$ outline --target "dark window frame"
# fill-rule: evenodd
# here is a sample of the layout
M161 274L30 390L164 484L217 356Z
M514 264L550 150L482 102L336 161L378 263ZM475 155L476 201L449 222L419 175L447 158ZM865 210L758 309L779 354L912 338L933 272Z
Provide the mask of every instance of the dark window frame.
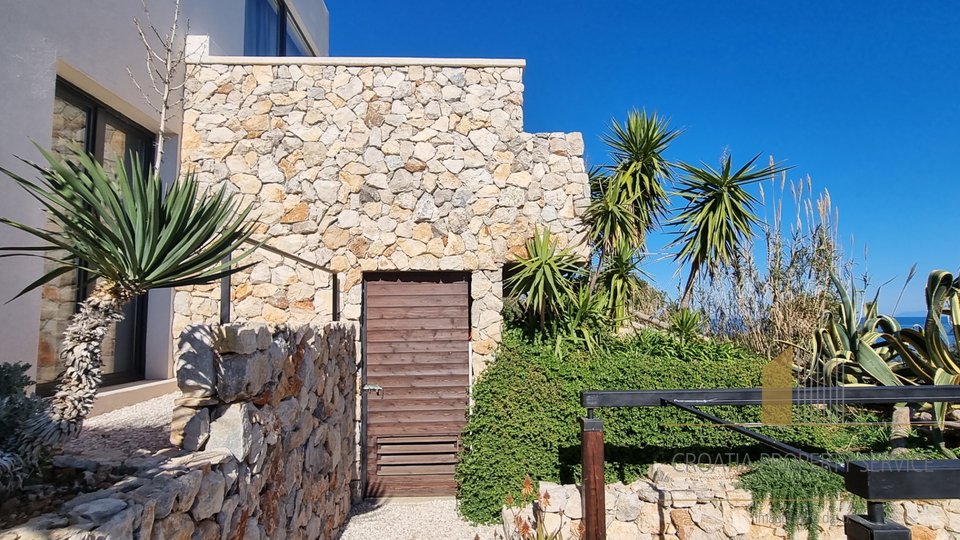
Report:
M273 56L284 57L288 56L287 45L287 39L288 33L298 37L304 48L303 54L307 56L318 56L306 38L306 34L294 18L291 11L287 6L287 0L246 0L247 6L252 2L275 2L277 6L276 39L276 54L271 54L260 51L250 50L256 47L248 45L247 37L251 29L251 25L262 21L251 21L247 18L251 13L251 9L245 6L244 37L244 56Z
M92 154L102 163L104 158L106 123L122 129L124 133L136 135L140 141L136 149L140 158L137 164L147 171L152 164L152 148L155 143L155 135L141 126L132 122L114 109L93 98L64 79L57 77L55 94L59 98L77 107L87 111L88 119L87 134L85 138L84 151ZM141 295L135 299L131 317L133 348L132 369L102 375L102 386L107 387L145 379L146 332L147 314L147 295ZM86 271L78 269L74 313L78 312L80 303L84 301L89 293L90 277ZM42 396L52 395L55 391L58 380L36 384L36 392Z

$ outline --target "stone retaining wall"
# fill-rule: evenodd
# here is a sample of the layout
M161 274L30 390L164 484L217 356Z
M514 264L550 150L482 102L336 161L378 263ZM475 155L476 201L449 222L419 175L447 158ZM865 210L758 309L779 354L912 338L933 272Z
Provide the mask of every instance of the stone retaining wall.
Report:
M620 483L605 486L607 540L770 540L787 538L782 516L771 514L767 503L756 516L750 511L752 497L750 492L736 488L736 472L721 466L702 471L694 467L657 464L651 467L647 476L628 485ZM894 502L887 518L910 527L914 540L960 540L960 500L948 501ZM549 494L549 505L544 508L544 524L549 532L560 530L565 538L576 538L583 514L581 494L578 486L540 482L540 494ZM826 508L821 519L820 536L821 540L845 540L842 517L851 511L849 503L840 503L833 514ZM535 524L533 507L503 509L505 538L515 538L515 516ZM797 531L795 540L807 540L808 531Z
M583 159L584 142L580 133L523 133L521 66L453 67L436 65L360 66L302 64L248 65L239 57L234 64L218 59L188 67L181 153L184 170L195 170L204 186L226 186L254 205L258 236L270 245L340 274L343 320L360 322L364 271L454 271L471 273L474 371L481 371L501 337L502 266L511 256L525 251L524 242L536 227L552 230L560 246L575 245L586 251L585 227L580 219L591 197ZM249 260L257 264L234 277L231 312L239 322L322 323L330 320L332 293L329 274L262 250ZM220 310L218 284L180 289L175 298L174 330L212 320Z
M0 532L0 540L86 540L105 539L162 540L235 540L336 539L349 511L356 478L356 423L355 408L356 369L354 329L335 324L318 331L311 327L271 330L264 326L190 327L182 335L177 365L178 381L185 396L179 399L170 436L181 448L109 463L63 456L59 465L101 474L107 470L126 477L107 489L79 496L63 505L58 514L46 514L12 530Z

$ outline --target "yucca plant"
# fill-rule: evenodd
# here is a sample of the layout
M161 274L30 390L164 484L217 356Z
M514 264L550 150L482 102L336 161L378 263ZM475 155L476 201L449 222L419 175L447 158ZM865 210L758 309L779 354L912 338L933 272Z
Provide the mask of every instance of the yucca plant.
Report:
M626 208L633 217L634 225L642 244L643 236L654 228L667 211L669 198L666 187L672 180L672 170L664 154L671 142L684 131L669 128L669 120L659 116L656 112L650 113L634 110L628 114L624 126L613 119L609 134L602 136L601 140L607 145L614 163L604 168L606 174L599 177L602 185L617 192L620 199L626 204Z
M670 327L668 331L684 343L697 340L702 332L703 326L703 321L700 313L686 308L681 308L669 317L669 321Z
M505 281L512 295L518 298L525 311L538 320L541 333L546 330L547 315L559 315L564 301L574 297L573 278L582 273L581 263L571 252L570 248L559 250L548 229L534 231L533 237L527 239L525 245L527 254L518 258L516 262L516 273Z
M680 162L679 168L684 172L679 181L677 195L686 201L685 207L670 222L678 227L677 236L670 245L680 248L674 259L690 265L689 275L680 300L680 308L688 307L698 274L705 269L712 275L720 269L731 265L740 254L746 241L754 236L754 227L760 223L752 207L760 201L746 190L746 186L789 170L777 162L758 170L753 168L759 154L735 172L732 168L732 158L728 155L722 156L720 170L716 170L703 163L703 168Z
M626 245L620 245L609 257L604 268L599 271L599 280L600 290L605 292L605 301L607 312L618 327L620 323L629 319L631 311L647 294L648 285L642 276L650 276L641 268L643 257L638 250L632 249Z
M200 193L195 175L189 173L165 189L159 174L155 169L146 174L135 167L131 172L120 162L116 174L108 174L96 159L74 147L66 160L40 149L48 165L42 166L28 162L40 176L33 182L5 169L0 169L43 205L51 226L47 231L0 217L1 222L43 240L45 246L3 247L8 256L36 256L57 264L55 268L25 287L18 297L65 273L82 269L97 283L67 327L59 353L64 369L55 394L38 414L29 419L19 437L18 454L28 464L33 462L41 451L58 448L80 431L101 383L101 344L111 325L122 319L122 305L152 289L205 284L246 268L234 265L253 251L249 250L225 264L223 259L238 249L252 235L254 225L246 220L251 207L240 209L237 201L223 188L212 194L207 191Z

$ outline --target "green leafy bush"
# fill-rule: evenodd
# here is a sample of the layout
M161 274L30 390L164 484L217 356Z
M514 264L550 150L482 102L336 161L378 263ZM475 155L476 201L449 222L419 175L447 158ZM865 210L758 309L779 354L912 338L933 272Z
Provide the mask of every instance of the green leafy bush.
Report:
M732 345L716 342L679 341L665 334L650 332L606 341L602 348L593 352L575 350L558 360L550 343L525 341L522 334L513 328L505 333L496 361L489 365L473 389L474 406L463 436L463 449L456 472L461 513L470 520L485 523L496 521L508 492L518 492L527 474L536 480L568 483L578 481L580 473L580 436L578 418L587 412L580 405L581 390L617 390L663 388L758 388L764 360ZM670 408L611 408L596 411L604 421L607 482L630 481L642 475L650 463L685 461L686 455L706 453L713 460L738 460L770 452L753 444L751 440L720 426L704 425L686 412ZM763 427L764 432L779 439L815 451L835 451L851 440L846 428L835 426L803 426ZM708 407L708 411L731 421L760 422L760 407Z

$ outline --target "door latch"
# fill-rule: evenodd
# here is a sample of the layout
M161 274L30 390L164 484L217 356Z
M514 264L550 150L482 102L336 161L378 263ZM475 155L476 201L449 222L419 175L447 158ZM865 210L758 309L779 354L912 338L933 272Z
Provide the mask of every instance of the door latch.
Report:
M364 384L361 389L366 392L375 391L378 396L382 396L383 389L380 385L372 384Z

